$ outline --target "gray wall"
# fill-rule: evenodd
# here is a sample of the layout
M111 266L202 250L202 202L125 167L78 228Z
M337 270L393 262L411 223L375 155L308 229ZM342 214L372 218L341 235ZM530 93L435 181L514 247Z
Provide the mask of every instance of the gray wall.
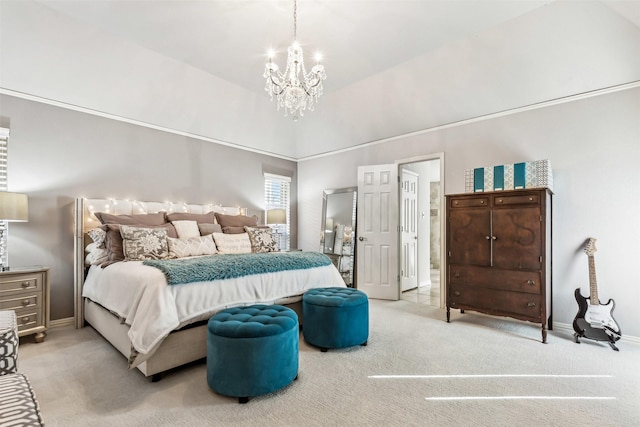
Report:
M8 186L9 191L28 193L29 199L29 223L10 223L8 244L10 265L45 265L50 267L51 297L51 320L73 317L73 204L76 197L205 203L247 207L250 214L262 215L264 204L264 187L263 172L292 176L292 198L291 215L292 247L296 248L297 230L297 166L295 162L203 141L79 112L8 96L0 96L0 126L10 128Z
M445 152L445 194L464 192L464 169L530 160L550 159L554 175L555 193L553 200L553 321L570 326L577 311L573 290L580 286L584 295L589 295L587 260L581 245L589 237L597 238L596 266L601 299L615 298L616 304L614 316L626 335L640 337L640 313L636 305L640 298L638 275L634 267L637 263L637 242L640 235L640 199L635 196L640 178L640 87L602 95L397 139L333 155L298 162L299 208L299 246L304 249L316 249L322 204L322 191L326 188L337 188L357 185L357 166L391 163L395 161L440 152Z

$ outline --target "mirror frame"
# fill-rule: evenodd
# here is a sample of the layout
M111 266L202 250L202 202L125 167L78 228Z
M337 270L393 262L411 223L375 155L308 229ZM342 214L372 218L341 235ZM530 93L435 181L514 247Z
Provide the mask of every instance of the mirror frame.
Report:
M328 195L329 196L333 194L348 193L353 193L352 212L351 224L352 226L352 248L350 257L351 259L351 269L348 274L348 281L347 286L351 287L355 287L354 279L355 263L356 238L357 232L356 222L357 216L356 210L357 208L357 187L344 187L346 188L328 189L323 191L323 204L321 221L320 252L328 255L333 258L336 254L325 252L325 240L326 220Z

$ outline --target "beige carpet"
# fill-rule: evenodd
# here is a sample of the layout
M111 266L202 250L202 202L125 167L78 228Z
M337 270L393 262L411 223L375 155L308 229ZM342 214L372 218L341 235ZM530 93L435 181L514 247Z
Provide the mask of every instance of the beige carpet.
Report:
M323 353L305 344L301 338L299 378L290 386L273 394L254 398L245 405L238 404L236 399L216 395L207 387L205 363L195 364L171 373L158 383L152 383L137 371L127 371L125 359L92 329L52 329L44 343L23 342L20 347L19 370L28 375L38 397L45 421L50 426L335 426L640 426L640 348L637 344L620 342L620 352L614 352L605 344L585 341L578 346L568 333L550 332L547 345L541 345L539 325L469 313L453 313L451 323L446 324L444 310L405 301L390 302L370 301L370 337L368 346Z

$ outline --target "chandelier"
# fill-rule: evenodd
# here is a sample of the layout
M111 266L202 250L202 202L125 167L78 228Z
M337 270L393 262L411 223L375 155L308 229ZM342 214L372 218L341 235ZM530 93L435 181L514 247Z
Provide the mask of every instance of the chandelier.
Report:
M314 105L323 92L323 86L322 81L326 79L324 66L319 63L320 57L316 54L316 63L308 74L305 68L302 48L297 41L297 2L294 1L293 23L293 42L287 49L288 57L285 72L280 71L278 65L272 62L273 50L269 54L269 60L266 64L263 76L266 80L265 90L269 93L272 101L275 96L278 111L283 107L285 116L292 115L294 121L303 116L305 110L314 111Z

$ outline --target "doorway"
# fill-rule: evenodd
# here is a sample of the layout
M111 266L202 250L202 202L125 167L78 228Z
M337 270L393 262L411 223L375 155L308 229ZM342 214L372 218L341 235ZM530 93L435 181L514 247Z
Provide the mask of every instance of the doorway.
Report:
M400 272L403 279L401 285L401 299L422 304L441 307L441 300L444 293L441 289L442 215L442 190L441 157L425 159L415 159L399 162L400 192Z
M431 155L396 161L392 164L358 166L358 203L357 215L358 231L356 255L357 288L368 294L368 298L394 300L402 299L402 284L401 277L405 265L410 272L415 267L415 286L407 286L406 298L411 298L414 293L416 302L424 302L428 294L430 304L444 308L443 271L440 266L443 255L443 245L439 243L444 233L444 225L440 211L444 201L444 152ZM417 179L414 187L422 187L426 192L422 199L422 205L417 207L413 213L408 214L407 218L413 217L423 222L422 231L423 237L415 236L413 241L417 252L407 251L415 257L411 259L402 259L401 240L408 237L402 235L400 225L404 211L401 213L401 183L403 168L409 170L414 167L417 171L412 174L425 180L422 185ZM431 194L433 188L434 208L431 207Z

